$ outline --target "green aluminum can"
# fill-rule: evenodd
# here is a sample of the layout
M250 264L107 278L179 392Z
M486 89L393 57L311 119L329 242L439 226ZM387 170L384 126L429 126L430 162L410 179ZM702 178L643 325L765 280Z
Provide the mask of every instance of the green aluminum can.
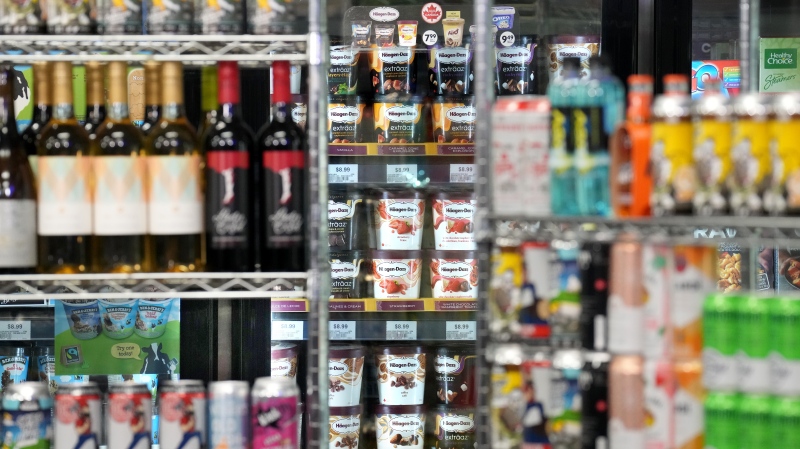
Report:
M735 301L737 306L738 356L738 364L739 392L755 394L764 394L770 392L769 365L768 356L770 351L771 339L769 324L769 305L772 300L759 296L747 296Z
M713 391L735 391L737 387L737 346L738 342L737 331L737 301L742 301L742 297L723 294L711 294L705 300L703 306L703 384L706 389Z
M770 434L772 438L769 448L800 448L800 398L775 397L773 401L772 413L770 423L771 427Z
M773 394L788 397L800 397L800 300L794 298L782 297L770 300L769 316L771 352L769 356L770 364L770 381Z
M772 440L770 423L775 403L770 395L759 395L743 394L738 402L738 410L737 414L738 422L738 427L741 431L738 433L739 445L739 449L764 449L771 448L770 444Z
M724 392L712 392L707 395L705 402L705 424L706 428L705 443L705 448L724 449L739 449L740 438L739 437L739 416L738 418L740 395L736 393Z

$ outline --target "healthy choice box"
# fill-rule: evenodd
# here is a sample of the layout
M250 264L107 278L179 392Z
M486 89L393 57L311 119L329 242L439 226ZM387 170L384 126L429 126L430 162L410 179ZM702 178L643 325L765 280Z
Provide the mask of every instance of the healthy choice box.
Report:
M798 50L800 46L800 38L761 38L760 43L760 75L759 92L774 93L800 91L800 69L798 69Z

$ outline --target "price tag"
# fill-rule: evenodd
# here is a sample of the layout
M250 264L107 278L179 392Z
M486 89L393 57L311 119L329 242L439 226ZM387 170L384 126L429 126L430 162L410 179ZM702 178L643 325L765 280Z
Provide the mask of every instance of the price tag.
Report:
M416 181L417 173L417 164L399 164L391 165L387 165L387 183L407 183Z
M500 42L502 46L507 47L513 46L515 42L515 36L513 32L509 31L504 31L500 36Z
M31 340L31 321L0 321L0 340L6 341L7 340Z
M329 321L329 340L356 340L356 321Z
M272 340L303 340L304 322L302 321L273 321L272 326Z
M474 164L450 164L450 183L475 183L475 168Z
M358 183L358 164L330 164L328 169L329 183L333 184L337 184Z
M437 43L438 39L438 36L436 32L432 30L429 30L424 32L422 36L422 40L425 45L431 46Z
M476 321L446 321L446 340L469 340L473 341L476 340Z
M386 340L417 340L417 321L387 321L386 326Z

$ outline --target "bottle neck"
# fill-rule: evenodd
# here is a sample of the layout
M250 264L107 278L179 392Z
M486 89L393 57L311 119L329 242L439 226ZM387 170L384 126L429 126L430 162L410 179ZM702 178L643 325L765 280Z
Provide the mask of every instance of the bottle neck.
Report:
M108 117L112 120L117 121L121 121L129 119L129 108L127 103L112 103L108 113Z
M236 117L241 116L241 108L239 104L235 103L222 103L219 108L217 118L228 122L232 121Z
M57 120L69 120L74 119L74 111L72 103L59 103L54 106L53 118Z
M162 118L169 120L174 120L185 117L185 112L184 105L180 103L168 103L163 105Z
M0 125L2 128L2 133L11 136L17 136L18 134L15 116L13 101L3 96L0 99Z
M290 111L289 103L280 101L276 102L272 105L272 122L278 122L283 123L287 122L289 117Z
M33 122L45 123L51 119L53 112L53 108L49 105L45 104L39 104L34 108L33 115Z
M88 104L86 113L87 121L92 122L97 122L101 121L105 118L106 114L106 109L104 105L98 104Z

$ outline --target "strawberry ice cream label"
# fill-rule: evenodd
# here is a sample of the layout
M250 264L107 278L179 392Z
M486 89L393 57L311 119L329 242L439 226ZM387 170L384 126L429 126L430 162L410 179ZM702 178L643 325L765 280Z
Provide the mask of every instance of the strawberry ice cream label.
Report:
M431 283L432 294L434 298L466 298L477 299L478 274L477 259L463 259L457 260L433 258L430 265Z
M101 418L101 405L100 396L95 394L75 395L62 394L56 396L55 411L54 438L58 446L71 448L96 449L100 447L100 437L102 425Z
M439 199L433 201L433 222L435 243L436 249L449 250L471 250L476 248L474 236L474 214L476 207L476 200L459 200L455 201Z
M374 293L376 298L381 299L418 299L420 289L421 259L373 259L373 271Z
M377 231L379 249L397 249L412 250L421 248L422 232L425 206L424 199L380 199L377 204L374 216L374 221Z

